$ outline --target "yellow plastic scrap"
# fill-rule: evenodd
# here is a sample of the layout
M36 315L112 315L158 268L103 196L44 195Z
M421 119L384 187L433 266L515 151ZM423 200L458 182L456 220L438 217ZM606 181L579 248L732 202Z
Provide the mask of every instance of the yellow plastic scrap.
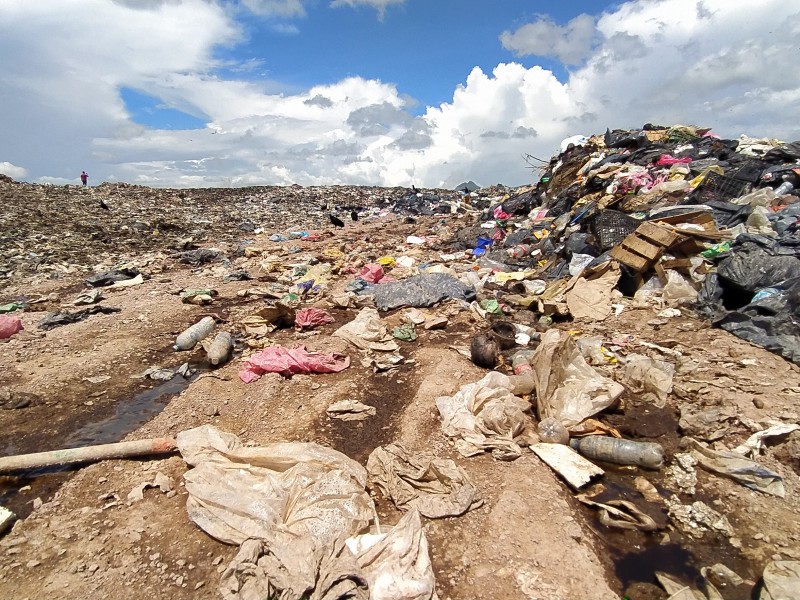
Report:
M533 232L534 237L538 240L541 240L549 236L549 230L545 229L540 229L542 230L537 230Z
M498 272L494 274L494 280L498 283L505 283L509 281L521 281L533 276L536 272L535 270L524 270L526 271L508 272Z
M395 258L391 256L382 256L375 261L383 267L394 267L396 263Z
M344 253L337 248L327 248L322 252L323 256L334 259L336 259L344 257Z
M690 186L692 189L697 188L708 173L712 172L716 173L720 175L724 175L724 169L718 165L712 165L703 170L702 173L690 181Z

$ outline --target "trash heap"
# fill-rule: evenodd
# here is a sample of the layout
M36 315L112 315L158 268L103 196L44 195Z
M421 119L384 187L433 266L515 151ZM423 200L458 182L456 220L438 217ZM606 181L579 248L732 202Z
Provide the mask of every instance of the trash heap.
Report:
M569 138L562 143L563 151L545 166L538 185L497 198L482 215L482 224L459 231L453 242L480 257L479 265L501 272L526 271L524 282L508 282L496 295L515 308L531 308L548 319L583 318L602 319L611 312L613 290L641 301L690 306L729 332L800 364L800 331L797 318L800 269L798 228L800 173L800 142L788 143L742 136L737 140L723 140L707 129L685 126L663 127L648 125L637 131L607 131L603 136Z

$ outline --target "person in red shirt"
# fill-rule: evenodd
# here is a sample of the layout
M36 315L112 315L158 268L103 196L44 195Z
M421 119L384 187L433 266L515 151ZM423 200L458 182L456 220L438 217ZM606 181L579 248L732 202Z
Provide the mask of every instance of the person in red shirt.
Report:
M85 171L82 171L80 178L83 186L86 186L88 181L89 176L88 175Z

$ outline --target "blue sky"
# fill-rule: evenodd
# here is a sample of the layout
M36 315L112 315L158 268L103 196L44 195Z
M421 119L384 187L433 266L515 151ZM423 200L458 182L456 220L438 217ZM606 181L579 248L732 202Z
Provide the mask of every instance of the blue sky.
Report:
M634 0L613 3L504 0L4 0L0 4L0 55L5 57L0 84L0 171L22 181L75 184L82 169L89 171L91 183L118 181L170 187L287 184L359 184L450 187L470 178L484 185L500 182L518 186L536 179L522 156L550 157L566 136L604 132L606 127L636 128L647 122L700 124L726 137L745 135L800 139L799 6L782 0Z

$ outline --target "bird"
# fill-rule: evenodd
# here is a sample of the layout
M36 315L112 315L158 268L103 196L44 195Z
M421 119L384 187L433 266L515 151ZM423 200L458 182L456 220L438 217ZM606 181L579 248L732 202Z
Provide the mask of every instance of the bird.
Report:
M110 210L108 206L104 201L105 200L100 199L99 201L99 205L102 209L106 210Z
M355 210L354 210L350 213L352 221L358 221L358 212Z
M333 214L329 214L329 218L332 225L336 227L341 227L341 228L345 227L345 223L340 219Z
M412 192L416 194L417 193L420 191L412 184Z

